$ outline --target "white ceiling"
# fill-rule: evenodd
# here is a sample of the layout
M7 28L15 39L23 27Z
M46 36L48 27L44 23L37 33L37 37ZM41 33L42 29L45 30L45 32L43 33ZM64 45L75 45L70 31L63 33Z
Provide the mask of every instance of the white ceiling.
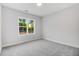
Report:
M39 7L35 4L37 3L2 3L2 5L6 6L10 8L11 8L25 12L24 10L28 10L28 13L38 16L45 16L58 11L71 6L76 4L74 3L43 3L43 5Z

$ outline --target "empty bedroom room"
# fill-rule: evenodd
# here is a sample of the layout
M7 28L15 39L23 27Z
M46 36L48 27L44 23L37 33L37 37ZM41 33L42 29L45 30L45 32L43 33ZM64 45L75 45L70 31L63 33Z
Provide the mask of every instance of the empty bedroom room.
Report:
M0 56L79 56L79 25L78 27L79 23L79 3L0 3L0 33L1 31L0 36Z

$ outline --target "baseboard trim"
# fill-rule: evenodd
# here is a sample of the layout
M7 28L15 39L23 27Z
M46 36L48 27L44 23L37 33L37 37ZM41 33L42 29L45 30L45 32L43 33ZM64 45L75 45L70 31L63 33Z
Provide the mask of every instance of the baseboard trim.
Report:
M61 44L73 47L75 48L79 48L79 46L76 45L72 45L68 43L64 43L59 41L51 40L47 38L42 38L47 40L50 41Z
M32 41L36 41L42 39L40 38L41 39L36 39L28 41L22 41L9 44L3 45L2 44L2 48L13 46L20 45L21 44L28 43Z

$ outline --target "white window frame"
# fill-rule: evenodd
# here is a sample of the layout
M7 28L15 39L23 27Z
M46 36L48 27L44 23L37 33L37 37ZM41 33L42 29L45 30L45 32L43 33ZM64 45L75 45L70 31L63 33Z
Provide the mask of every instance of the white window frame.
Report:
M17 22L18 24L18 36L22 36L33 35L35 34L35 28L36 30L35 26L36 22L35 19L28 18L24 17L18 17L18 19L19 21L19 18L24 19L28 20L26 19L31 20L35 21L34 22L34 29L33 33L28 33L28 31L27 29L27 33L22 35L19 34L19 22ZM26 28L28 29L28 27Z

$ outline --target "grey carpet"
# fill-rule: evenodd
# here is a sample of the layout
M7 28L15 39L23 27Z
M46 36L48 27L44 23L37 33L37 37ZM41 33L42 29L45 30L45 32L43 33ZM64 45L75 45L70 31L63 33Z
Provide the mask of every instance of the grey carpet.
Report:
M78 56L79 54L79 50L78 52L79 49L77 48L72 47L60 44L53 42L52 42L45 40L36 40L38 41L34 41L27 43L22 44L15 46L7 47L2 49L1 57L2 56Z

